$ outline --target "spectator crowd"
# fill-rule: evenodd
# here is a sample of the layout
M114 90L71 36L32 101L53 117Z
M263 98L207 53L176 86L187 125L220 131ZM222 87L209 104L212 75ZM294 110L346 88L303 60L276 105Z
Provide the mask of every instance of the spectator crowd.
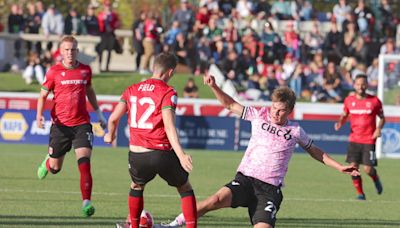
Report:
M150 10L140 12L132 24L132 45L136 54L135 62L139 74L149 74L151 58L158 53L168 51L176 54L180 64L187 66L194 75L203 74L212 64L218 67L224 78L224 83L229 83L243 99L254 100L268 100L272 90L278 86L286 85L295 91L297 98L314 101L341 102L352 87L352 80L360 73L368 75L370 92L376 92L378 83L378 54L398 54L395 37L399 21L392 9L389 0L380 0L378 5L373 7L364 0L350 1L338 0L330 12L318 12L308 0L273 0L199 0L198 4L184 0L180 0L179 5L174 8L169 21L162 21L159 12ZM115 36L114 32L121 24L117 13L113 11L111 3L106 0L100 12L90 4L84 16L80 16L76 9L70 9L66 16L60 13L53 4L46 9L40 1L28 4L26 14L18 4L11 5L11 12L8 18L8 31L13 34L22 32L36 34L41 30L46 36L51 34L60 36L64 34L101 36L101 42L96 49L102 62L101 53L107 50L106 72L111 60L111 51L122 52L121 48ZM51 42L43 50L40 44L27 42L29 57L27 63L29 70L24 78L33 78L27 75L36 75L38 82L44 79L36 66L40 65L45 70L52 63L49 57L53 56ZM385 87L397 86L400 80L400 64L388 61L385 65ZM16 41L15 46L15 57L20 58L21 41ZM310 27L305 30L304 25Z

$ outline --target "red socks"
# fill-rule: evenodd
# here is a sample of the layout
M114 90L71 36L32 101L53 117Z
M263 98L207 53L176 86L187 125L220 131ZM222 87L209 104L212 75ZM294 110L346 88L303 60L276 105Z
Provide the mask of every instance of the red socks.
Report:
M179 194L181 195L181 205L183 214L186 221L186 227L189 228L196 228L197 226L197 212L196 201L195 196L193 190Z
M143 191L144 190L137 190L131 189L130 192L128 199L129 213L131 225L132 228L139 228L140 216L144 206Z
M91 200L92 186L92 181L90 159L86 157L85 157L78 159L78 166L80 174L80 187L82 196L82 200Z
M361 176L352 176L352 180L354 187L355 187L358 194L362 194L364 195L363 189Z

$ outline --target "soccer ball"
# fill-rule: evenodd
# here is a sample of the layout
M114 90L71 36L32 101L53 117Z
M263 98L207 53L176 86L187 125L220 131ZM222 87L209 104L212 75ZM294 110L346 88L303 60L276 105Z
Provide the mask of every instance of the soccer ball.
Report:
M147 211L144 208L142 212L142 214L141 212L139 227L144 228L153 228L153 224L154 224L152 215Z

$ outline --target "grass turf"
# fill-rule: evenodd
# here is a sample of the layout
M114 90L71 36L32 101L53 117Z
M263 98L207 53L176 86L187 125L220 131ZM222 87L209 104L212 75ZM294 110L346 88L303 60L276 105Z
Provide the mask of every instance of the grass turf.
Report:
M36 178L36 169L46 154L46 145L30 145L0 144L1 149L0 156L0 227L113 227L115 222L124 220L127 214L127 198L130 180L127 170L127 148L95 148L92 160L92 170L94 183L92 200L96 209L95 215L89 219L81 217L81 203L79 187L79 175L73 153L67 154L62 171L56 175L49 174L43 181ZM284 200L278 215L277 227L400 227L398 188L400 181L397 175L398 160L381 159L378 170L383 182L384 190L382 195L377 195L369 177L364 177L364 185L367 201L355 201L355 193L349 177L330 168L325 167L305 154L295 154L291 162L286 180L286 186L283 190ZM222 152L195 150L187 150L194 158L194 170L189 177L198 199L203 199L216 191L221 186L231 180L242 155L242 152ZM145 208L151 212L157 223L171 219L180 212L180 203L178 193L158 177L147 185L145 192ZM211 212L199 220L199 227L251 227L247 217L247 212L245 208L229 209ZM340 161L344 159L343 155L334 157Z

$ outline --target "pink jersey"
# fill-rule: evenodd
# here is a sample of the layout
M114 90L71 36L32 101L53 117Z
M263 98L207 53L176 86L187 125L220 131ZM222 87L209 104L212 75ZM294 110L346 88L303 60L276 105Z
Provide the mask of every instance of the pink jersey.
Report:
M382 104L379 99L375 96L369 95L364 99L358 99L353 95L346 97L344 104L344 112L351 115L349 117L351 127L351 131L349 139L350 142L365 144L375 144L375 139L373 139L373 134L376 128L376 117L383 115L383 111Z
M125 90L121 97L121 101L126 103L128 108L128 124L130 127L130 145L140 146L151 149L164 150L171 150L172 148L164 128L164 124L162 116L162 110L167 109L171 109L175 110L177 103L177 94L173 87L170 86L161 80L155 79L149 79L142 82L132 85Z
M237 171L243 174L273 185L278 186L282 185L283 181L288 169L288 163L293 153L297 143L303 148L306 149L310 148L313 142L306 134L304 130L300 127L298 123L289 121L284 125L278 125L271 123L268 108L245 107L243 112L242 117L245 120L251 121L252 134L246 151L239 166Z
M48 91L53 91L54 97L53 96L54 105L51 112L53 123L66 126L75 126L90 123L90 118L86 106L86 87L91 85L92 72L89 66L79 63L77 67L71 69L65 68L62 63L57 63L56 65L52 66L46 74L46 78L42 85L42 89Z

